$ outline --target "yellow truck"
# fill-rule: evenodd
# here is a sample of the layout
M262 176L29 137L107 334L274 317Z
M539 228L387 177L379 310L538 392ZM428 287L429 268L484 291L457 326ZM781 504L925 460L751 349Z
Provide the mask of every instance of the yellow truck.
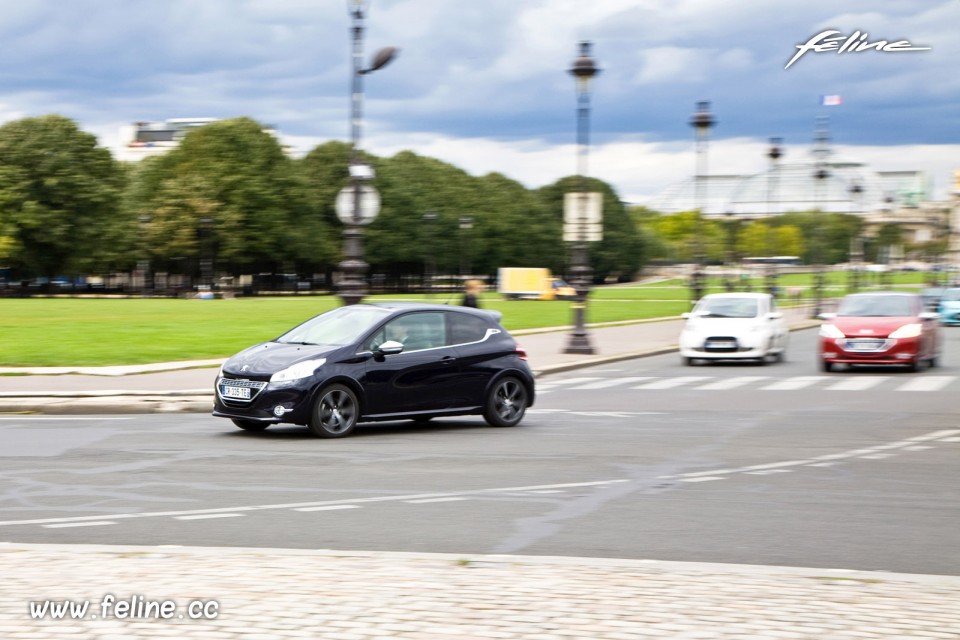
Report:
M540 300L573 299L575 295L575 290L563 280L552 275L548 268L514 268L500 267L498 271L498 284L497 291L508 299L531 299Z

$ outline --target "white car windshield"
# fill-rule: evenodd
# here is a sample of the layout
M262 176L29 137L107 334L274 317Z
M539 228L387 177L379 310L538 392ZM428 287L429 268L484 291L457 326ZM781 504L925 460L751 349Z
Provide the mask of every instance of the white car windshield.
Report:
M757 298L738 298L728 297L726 298L704 298L697 305L694 311L694 315L712 318L753 318L757 316L759 307Z
M299 325L276 339L276 342L284 343L341 346L345 346L353 343L384 319L391 310L376 307L364 306L343 306L315 317Z

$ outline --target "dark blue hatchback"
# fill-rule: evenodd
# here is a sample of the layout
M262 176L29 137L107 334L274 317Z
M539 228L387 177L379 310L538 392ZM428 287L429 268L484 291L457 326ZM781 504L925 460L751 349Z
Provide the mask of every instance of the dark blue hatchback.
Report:
M279 422L306 425L317 436L330 438L348 436L359 422L404 419L425 421L438 416L481 415L493 426L506 427L517 425L535 398L534 379L524 352L501 325L499 312L443 305L398 303L347 305L312 318L273 340L249 348L228 359L217 377L213 416L229 418L240 428L257 432Z

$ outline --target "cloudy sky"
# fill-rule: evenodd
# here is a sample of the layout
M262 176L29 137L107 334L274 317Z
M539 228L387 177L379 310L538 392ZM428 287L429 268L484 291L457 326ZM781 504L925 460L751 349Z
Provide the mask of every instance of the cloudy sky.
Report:
M592 85L590 174L610 182L626 201L642 203L696 171L690 117L698 100L710 100L717 123L710 135L710 173L762 172L769 136L785 138L787 162L807 160L817 115L829 115L832 140L840 154L867 161L881 170L927 170L938 199L952 190L952 171L960 167L960 0L371 0L368 13L365 53L390 45L402 50L392 65L366 77L364 148L383 157L407 149L448 161L478 176L496 170L535 188L576 172L574 83L567 73L580 40L591 40L601 72ZM349 140L350 21L345 0L7 0L0 15L0 121L50 113L66 114L112 149L123 124L172 118L249 116L278 128L284 140L303 152L328 139ZM799 45L828 29L846 36L867 33L867 42L904 40L927 51L807 52L786 70ZM820 107L820 95L842 95L841 106Z

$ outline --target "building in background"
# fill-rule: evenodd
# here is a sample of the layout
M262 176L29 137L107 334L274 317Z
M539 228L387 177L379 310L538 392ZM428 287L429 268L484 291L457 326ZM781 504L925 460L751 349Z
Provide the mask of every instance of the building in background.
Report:
M158 122L138 122L122 127L119 134L117 159L123 161L138 161L146 157L161 155L178 146L183 138L191 131L216 121L219 118L176 118ZM275 127L268 125L263 130L280 140ZM290 150L285 146L284 150L289 156Z

